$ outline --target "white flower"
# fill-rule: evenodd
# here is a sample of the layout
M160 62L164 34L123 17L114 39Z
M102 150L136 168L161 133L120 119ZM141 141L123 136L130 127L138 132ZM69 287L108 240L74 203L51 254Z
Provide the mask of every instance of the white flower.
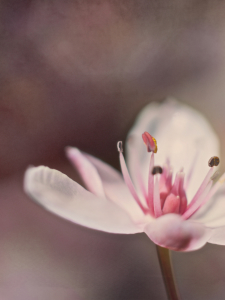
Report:
M128 136L126 144L128 170L122 152L122 142L118 143L121 167L123 176L109 165L94 157L71 147L67 148L67 154L71 161L79 172L86 186L87 190L60 172L43 166L29 168L25 175L25 191L36 201L48 210L68 220L87 227L107 232L129 234L145 232L153 242L163 247L178 251L189 251L199 249L207 242L225 245L225 197L223 185L225 177L224 175L213 185L212 176L215 168L212 163L218 163L219 142L214 132L204 117L188 106L170 100L162 104L153 103L145 107L138 117ZM210 157L216 157L212 160L211 167L207 166ZM142 136L147 148L143 145Z

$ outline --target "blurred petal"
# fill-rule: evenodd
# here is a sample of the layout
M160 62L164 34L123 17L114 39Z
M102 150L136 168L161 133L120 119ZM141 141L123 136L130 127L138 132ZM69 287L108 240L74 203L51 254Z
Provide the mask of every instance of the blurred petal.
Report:
M183 221L181 217L175 214L167 214L157 219L153 222L148 224L145 228L145 232L154 243L166 248L177 251L189 251L196 250L202 247L208 241L211 236L211 229L205 228L202 224L196 223L189 221Z
M24 184L25 190L34 200L48 210L66 219L76 223L90 228L113 233L124 233L128 234L140 232L141 231L124 211L112 202L102 198L99 198L89 192L65 175L58 171L50 169L46 167L41 166L36 168L32 167L27 170L25 174L25 180Z
M84 155L76 148L71 147L67 147L66 150L67 157L68 157L79 173L83 180L86 186L89 191L97 196L105 198L105 194L103 188L101 179L96 169Z
M121 173L120 173L109 165L98 159L92 156L85 153L84 156L94 165L98 172L102 181L103 186L106 197L114 202L119 206L128 212L132 219L136 222L147 220L151 220L150 215L145 216L137 203L132 196L122 177Z
M213 197L196 212L190 219L203 224L208 227L213 228L224 226L225 226L225 186L223 186Z
M224 245L225 245L225 226L221 227L220 227L213 230L213 234L211 238L210 238L208 242L213 244Z
M162 104L156 103L152 103L148 105L142 110L128 136L127 141L127 160L130 171L135 184L138 185L136 166L139 165L143 173L143 177L147 187L147 180L149 163L150 157L142 140L142 136L143 132L147 131L156 138L158 146L158 151L155 157L156 165L163 165L168 157L176 173L182 167L184 167L184 172L187 174L197 152L199 152L198 159L196 163L191 181L187 192L189 201L197 190L208 170L208 161L210 157L219 154L219 142L217 137L210 125L200 113L191 108L172 99L169 99Z

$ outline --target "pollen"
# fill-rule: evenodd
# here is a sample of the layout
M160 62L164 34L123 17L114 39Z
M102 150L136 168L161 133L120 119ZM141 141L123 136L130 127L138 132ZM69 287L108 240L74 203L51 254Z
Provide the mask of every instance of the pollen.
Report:
M158 148L157 147L157 143L156 139L147 132L145 132L142 134L142 138L144 142L147 147L147 151L150 152L158 153L157 152Z
M210 158L208 162L209 167L218 166L220 162L220 161L219 157L215 156L214 156Z

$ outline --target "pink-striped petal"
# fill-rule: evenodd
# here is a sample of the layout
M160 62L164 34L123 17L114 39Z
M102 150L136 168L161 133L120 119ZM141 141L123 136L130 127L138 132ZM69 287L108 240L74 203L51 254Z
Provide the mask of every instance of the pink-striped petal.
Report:
M91 192L97 196L105 198L105 195L102 183L102 181L96 169L93 164L91 164L89 160L76 148L72 147L67 147L66 150L67 157L68 157L76 169L79 173L83 180L87 189Z
M179 215L175 214L167 214L157 219L153 222L148 224L145 228L145 232L154 243L161 246L172 250L179 251L189 251L196 250L204 246L205 244L210 238L212 234L210 229L206 228L201 224L189 221L184 221Z
M128 234L140 232L143 230L133 222L127 213L114 203L106 199L100 198L89 192L65 175L58 171L42 166L38 167L32 167L27 170L25 174L24 186L26 193L30 196L39 204L51 212L65 219L86 227L112 233L121 233Z
M84 153L84 156L94 165L98 172L102 181L103 186L106 197L114 202L126 211L127 211L134 221L138 222L140 221L142 222L144 215L142 211L137 203L132 196L122 177L121 173L116 170L109 165L98 159L88 154ZM149 221L150 215L145 216Z

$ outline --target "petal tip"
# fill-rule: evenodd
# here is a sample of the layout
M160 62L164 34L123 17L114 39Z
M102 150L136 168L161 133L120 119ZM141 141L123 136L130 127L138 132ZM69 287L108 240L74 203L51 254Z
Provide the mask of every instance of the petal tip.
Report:
M73 158L80 154L80 150L78 148L69 146L66 146L65 149L66 154L69 159Z

